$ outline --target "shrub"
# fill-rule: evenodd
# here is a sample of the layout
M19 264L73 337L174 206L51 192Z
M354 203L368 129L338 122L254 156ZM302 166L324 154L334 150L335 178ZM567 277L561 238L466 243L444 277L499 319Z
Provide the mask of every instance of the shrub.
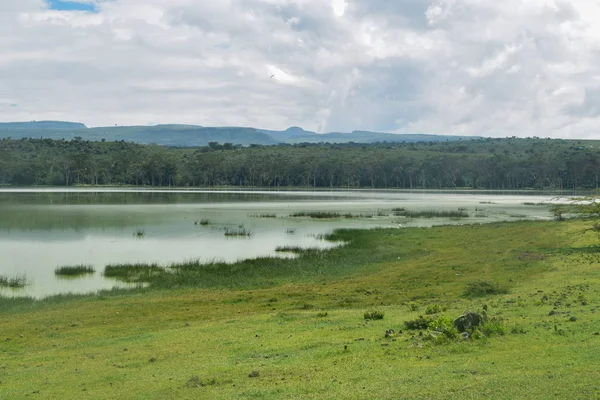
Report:
M429 324L434 320L431 318L424 318L423 316L419 316L417 319L413 320L405 321L404 324L407 330L424 330L429 328Z
M440 306L436 304L435 305L431 305L427 306L425 313L428 315L436 314L441 312L442 310Z
M380 320L384 318L384 313L379 311L372 311L370 312L365 312L364 315L364 319L367 320Z

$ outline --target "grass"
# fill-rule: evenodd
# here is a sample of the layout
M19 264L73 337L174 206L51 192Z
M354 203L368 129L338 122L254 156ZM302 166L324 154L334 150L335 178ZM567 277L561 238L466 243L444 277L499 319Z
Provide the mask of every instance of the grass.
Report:
M313 212L308 212L302 211L304 212L299 212L291 214L290 217L297 218L301 217L317 219L331 219L352 218L358 218L361 216L350 213L325 212L321 211Z
M466 218L470 216L464 209L454 210L429 210L413 211L402 209L394 209L394 216L404 216L410 218Z
M261 214L249 214L249 217L254 218L266 218L270 219L277 218L277 216L276 214L268 213L265 213Z
M60 276L72 277L85 275L88 274L94 274L95 270L93 266L89 265L77 265L73 266L62 266L55 269L55 275Z
M491 295L504 294L508 293L508 289L499 285L495 282L484 280L476 280L478 281L471 282L467 284L463 294L468 297L482 297Z
M225 228L225 230L224 235L228 237L248 237L252 235L252 231L249 230L243 227L240 227L236 228Z
M103 275L107 278L111 278L131 283L143 283L158 276L161 276L166 273L166 269L156 264L122 264L120 265L109 265L105 267Z
M286 252L299 254L307 250L303 248L298 246L279 246L274 250L277 252Z
M34 397L55 398L96 398L160 399L165 398L262 399L457 398L537 399L554 398L598 398L597 355L589 349L597 347L600 331L597 309L600 299L600 254L597 234L589 229L590 221L526 222L407 229L341 230L328 238L345 241L346 246L318 252L303 252L293 259L260 258L231 264L189 262L167 268L142 266L117 269L126 279L141 273L150 274L149 286L130 291L116 290L89 296L58 296L42 301L0 298L0 329L3 343L0 376L3 397L14 399ZM489 319L465 340L448 326L467 311L486 310ZM465 289L481 279L507 289L508 293L489 293L479 297L465 296ZM385 313L385 319L364 319L365 312Z
M10 276L0 275L0 288L6 288L17 289L26 287L29 283L27 277L23 274L16 274L18 275Z
M372 311L370 312L365 312L363 316L364 319L367 320L382 320L384 317L384 312L376 311Z

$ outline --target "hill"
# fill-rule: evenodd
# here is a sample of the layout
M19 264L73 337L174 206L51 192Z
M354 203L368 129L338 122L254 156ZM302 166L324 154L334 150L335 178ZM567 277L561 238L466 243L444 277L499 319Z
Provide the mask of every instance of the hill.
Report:
M80 123L71 122L55 121L32 121L28 122L10 122L0 123L0 131L15 130L62 130L67 129L74 130L78 130L89 129L84 124Z
M207 127L192 125L180 125L174 124L150 126L122 126L89 128L80 123L53 121L33 121L31 122L16 122L0 123L0 138L20 139L25 138L39 138L59 140L72 140L76 138L94 141L121 141L179 147L190 147L205 146L212 142L246 145L254 144L267 145L282 143L292 144L303 143L344 143L411 142L433 142L476 139L474 137L415 134L396 134L362 131L356 131L349 133L336 132L320 134L297 127L291 127L284 131L265 130L248 127Z

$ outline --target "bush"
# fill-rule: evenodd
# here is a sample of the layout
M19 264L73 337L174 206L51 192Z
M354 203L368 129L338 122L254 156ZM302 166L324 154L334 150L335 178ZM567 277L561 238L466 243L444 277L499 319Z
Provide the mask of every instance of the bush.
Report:
M436 304L437 305L431 305L427 306L425 313L428 315L436 314L441 312L442 310L440 306Z
M429 328L430 323L432 323L434 319L430 318L424 318L423 316L419 316L417 319L413 320L405 321L404 324L407 330L424 330Z
M384 313L382 312L377 311L374 311L370 312L365 312L364 315L364 319L367 320L382 320L384 317Z

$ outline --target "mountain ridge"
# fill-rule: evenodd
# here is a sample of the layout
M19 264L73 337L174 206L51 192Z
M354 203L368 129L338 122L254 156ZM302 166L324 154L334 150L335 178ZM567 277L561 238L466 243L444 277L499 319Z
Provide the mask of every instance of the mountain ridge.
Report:
M32 121L28 122L0 122L0 138L20 139L25 138L39 138L61 140L69 140L78 139L96 141L128 141L143 144L153 144L176 147L192 147L205 146L212 142L246 145L262 145L310 143L343 143L412 142L435 142L479 139L482 137L422 134L418 133L406 134L397 134L358 130L347 133L343 132L315 133L296 126L290 127L283 131L261 129L250 127L213 127L179 124L165 124L149 126L132 126L88 127L82 123L63 121Z

